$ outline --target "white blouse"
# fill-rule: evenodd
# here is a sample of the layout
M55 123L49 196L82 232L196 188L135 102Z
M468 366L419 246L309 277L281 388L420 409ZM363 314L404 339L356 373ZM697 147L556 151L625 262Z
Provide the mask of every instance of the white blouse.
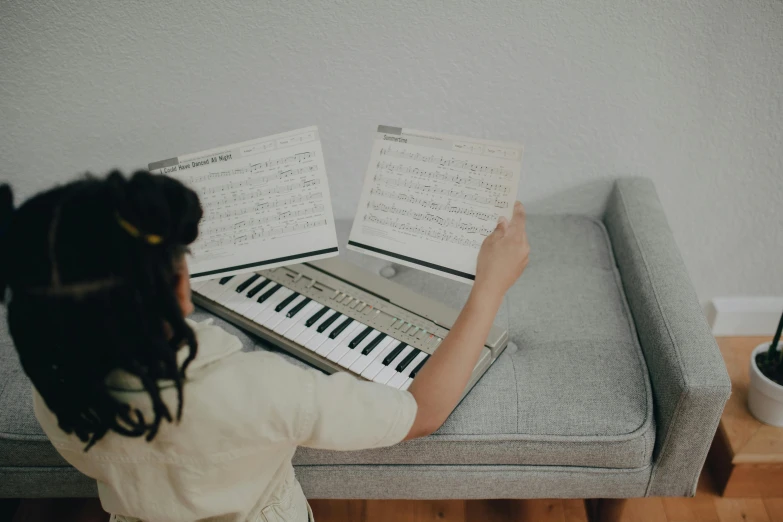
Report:
M108 433L86 453L83 441L58 429L57 419L37 393L33 393L36 418L59 453L74 467L96 480L102 505L117 521L191 522L195 520L273 522L306 522L310 510L290 463L297 446L336 450L354 450L390 446L403 440L412 426L418 408L412 394L374 383L361 381L348 374L327 375L293 366L277 355L261 351L242 353L240 340L215 325L188 321L198 339L198 355L187 370L182 418L178 424L163 421L153 442ZM151 401L136 377L116 371L108 380L118 399L140 409L148 420L152 419ZM176 411L176 391L171 382L163 382L162 396L173 415Z

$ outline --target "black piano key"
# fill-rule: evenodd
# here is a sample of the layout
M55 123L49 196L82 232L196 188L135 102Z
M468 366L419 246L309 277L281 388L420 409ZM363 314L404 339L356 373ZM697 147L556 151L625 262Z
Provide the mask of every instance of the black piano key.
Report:
M272 288L264 293L258 298L257 302L262 303L264 302L283 286L279 284L277 284Z
M372 352L373 349L386 337L386 333L381 333L373 339L362 351L362 355L367 355Z
M319 333L323 333L331 324L335 322L338 317L341 316L341 312L335 312L334 314L327 319L322 323L321 323L317 329L318 334Z
M330 332L329 337L330 339L334 339L349 325L353 322L353 318L348 318Z
M354 348L364 340L374 329L370 327L367 327L352 340L349 344L349 348Z
M271 279L265 279L265 280L254 287L245 295L249 298L250 298L254 297L257 293L273 281L269 280Z
M401 372L416 358L421 351L417 349L413 349L399 364L396 368L396 371Z
M245 291L251 284L257 280L260 276L259 274L253 274L251 277L237 287L236 290L237 293L241 293Z
M294 316L300 312L311 300L310 298L306 298L289 311L286 315L286 317L290 318Z
M324 307L311 316L305 323L305 326L309 328L311 326L317 322L326 312L330 310L326 305Z
M287 306L293 302L296 298L300 296L299 292L295 292L286 298L279 304L275 307L275 312L279 312L286 308Z
M427 355L411 372L409 375L411 379L415 378L415 377L418 372L424 365L428 360L430 356L431 355Z
M401 352L407 345L406 343L402 342L393 350L392 350L382 362L383 366L388 366Z
M234 277L235 276L228 276L220 279L219 282L220 285L224 285Z

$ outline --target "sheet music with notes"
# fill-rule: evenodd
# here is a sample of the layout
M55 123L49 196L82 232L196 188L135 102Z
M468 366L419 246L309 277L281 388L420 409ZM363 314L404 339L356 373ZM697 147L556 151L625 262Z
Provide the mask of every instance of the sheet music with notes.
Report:
M384 126L379 126L374 142L357 214L354 220L347 248L471 284L475 278L476 258L484 238L493 231L500 216L511 217L521 170L522 147L516 144L487 141Z
M191 247L192 254L188 260L193 280L205 279L319 259L338 255L338 245L323 155L317 127L303 129L187 155L149 164L149 171L176 177L198 193L204 213L197 239Z

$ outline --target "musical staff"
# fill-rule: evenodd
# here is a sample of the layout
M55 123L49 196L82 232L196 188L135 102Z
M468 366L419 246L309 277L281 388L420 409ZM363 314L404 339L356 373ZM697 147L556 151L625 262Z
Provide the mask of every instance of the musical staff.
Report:
M510 145L400 129L400 133L396 135L380 130L376 136L359 207L350 238L355 248L367 254L388 252L394 258L398 254L413 260L400 262L462 280L458 274L474 274L476 256L485 237L492 233L500 216L509 217L515 199L520 169L521 149ZM502 150L503 154L487 154L489 150ZM453 270L439 271L439 267L446 267Z
M262 229L251 232L247 232L241 235L229 236L222 235L213 237L199 245L203 248L212 248L230 245L237 246L255 240L276 237L280 237L294 233L302 232L311 229L326 226L329 222L325 219L310 220L286 226L279 226L266 229Z

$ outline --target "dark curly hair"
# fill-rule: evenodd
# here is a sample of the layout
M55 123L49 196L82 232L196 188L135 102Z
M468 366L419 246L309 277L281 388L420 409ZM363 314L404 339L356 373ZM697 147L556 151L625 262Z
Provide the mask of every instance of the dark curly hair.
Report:
M174 293L180 261L197 234L202 211L197 195L175 179L139 170L128 180L116 170L103 179L90 176L38 194L14 211L10 186L0 186L0 301L9 289L8 325L23 368L49 409L57 416L59 427L67 433L74 433L90 448L110 430L125 436L154 438L163 419L172 422L172 413L161 398L159 380L174 381L178 393L177 420L182 416L184 371L197 354L197 342ZM105 383L109 373L120 369L138 377L152 400L154 418L148 419L138 410L115 398ZM190 350L182 365L177 363L177 352L181 349Z

